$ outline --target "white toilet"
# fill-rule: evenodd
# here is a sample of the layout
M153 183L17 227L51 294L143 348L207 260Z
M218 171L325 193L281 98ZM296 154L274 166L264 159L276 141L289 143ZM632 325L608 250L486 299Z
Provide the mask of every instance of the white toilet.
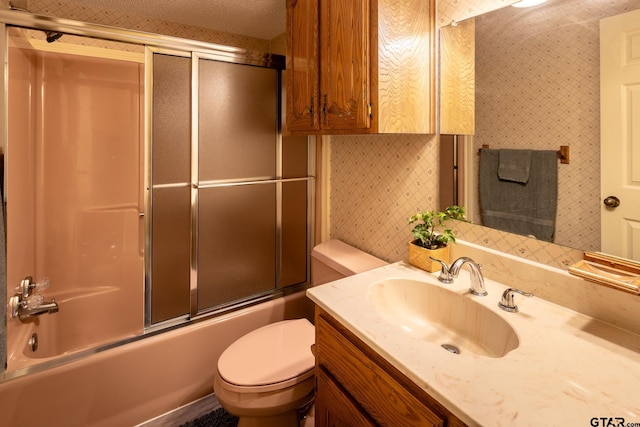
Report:
M257 329L245 335L230 345L219 358L217 373L214 380L214 390L220 404L231 414L239 417L238 427L298 427L298 411L311 402L315 393L314 358L310 347L315 341L315 328L306 318L276 322ZM385 265L386 262L337 240L331 240L315 247L312 252L312 285L318 285Z

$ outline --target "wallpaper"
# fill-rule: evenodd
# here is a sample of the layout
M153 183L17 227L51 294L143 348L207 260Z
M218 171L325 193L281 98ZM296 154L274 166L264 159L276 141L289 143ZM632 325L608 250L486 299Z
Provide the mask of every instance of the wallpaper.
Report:
M411 239L410 229L406 220L419 210L431 209L438 203L438 157L437 138L432 135L364 135L331 137L331 172L330 217L331 237L342 240L390 262L406 258L407 244Z

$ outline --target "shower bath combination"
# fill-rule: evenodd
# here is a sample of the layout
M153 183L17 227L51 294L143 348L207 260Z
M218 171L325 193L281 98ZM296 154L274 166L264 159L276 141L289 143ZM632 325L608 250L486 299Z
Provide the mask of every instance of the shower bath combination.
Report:
M49 43L52 43L59 39L59 38L63 36L63 33L57 32L50 30L41 30L45 33L46 37L46 41ZM15 6L12 1L9 1L9 6L10 10L13 10L22 12L31 13L26 9Z

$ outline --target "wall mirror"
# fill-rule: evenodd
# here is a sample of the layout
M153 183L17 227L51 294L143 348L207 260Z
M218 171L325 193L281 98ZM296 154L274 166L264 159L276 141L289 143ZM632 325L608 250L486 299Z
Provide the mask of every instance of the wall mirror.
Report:
M558 191L556 225L553 243L586 251L602 251L615 255L640 260L640 239L627 240L625 250L619 250L614 245L622 239L602 228L609 222L608 215L614 210L603 205L603 199L612 194L606 194L608 171L601 169L601 155L611 152L605 123L601 123L601 87L607 88L606 83L601 82L600 35L600 20L640 10L640 0L614 0L607 2L579 0L550 0L543 4L529 8L506 7L470 19L475 27L475 128L472 136L465 137L466 168L465 172L466 202L470 219L476 224L483 224L478 201L480 147L544 150L559 150L561 146L570 146L570 164L558 164ZM639 164L640 131L637 126L638 112L630 114L628 122L634 125L625 136L628 150L617 157L617 168L626 171L626 187L640 187ZM637 194L621 202L633 208L626 226L631 234L639 235L640 207ZM631 86L625 96L630 106L639 102L637 93ZM638 35L634 32L627 34L630 47ZM450 28L442 27L441 41ZM616 61L602 58L605 63Z

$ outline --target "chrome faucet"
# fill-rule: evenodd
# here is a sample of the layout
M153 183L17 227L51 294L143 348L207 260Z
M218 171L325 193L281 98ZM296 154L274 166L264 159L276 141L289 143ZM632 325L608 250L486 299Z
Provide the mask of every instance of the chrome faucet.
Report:
M47 313L51 314L59 311L58 303L53 299L49 302L44 302L40 295L31 295L36 286L31 276L29 276L22 280L17 293L9 299L9 305L12 318L18 318L23 321L32 317Z
M498 305L502 309L509 312L518 312L519 310L517 306L514 301L514 294L518 293L526 297L531 297L535 296L531 293L528 293L518 289L513 288L509 288L503 292L502 298Z
M23 320L46 313L51 314L59 311L58 305L54 298L49 302L44 302L32 307L27 300L22 300L18 294L10 298L9 304L11 308L11 316Z
M470 258L466 257L462 257L453 262L450 267L444 262L435 258L431 257L431 259L440 263L441 265L441 272L438 278L442 283L452 283L458 276L463 265L468 264L470 272L471 284L469 291L471 294L479 296L485 296L488 294L485 288L483 276L481 272L481 265L477 263Z

